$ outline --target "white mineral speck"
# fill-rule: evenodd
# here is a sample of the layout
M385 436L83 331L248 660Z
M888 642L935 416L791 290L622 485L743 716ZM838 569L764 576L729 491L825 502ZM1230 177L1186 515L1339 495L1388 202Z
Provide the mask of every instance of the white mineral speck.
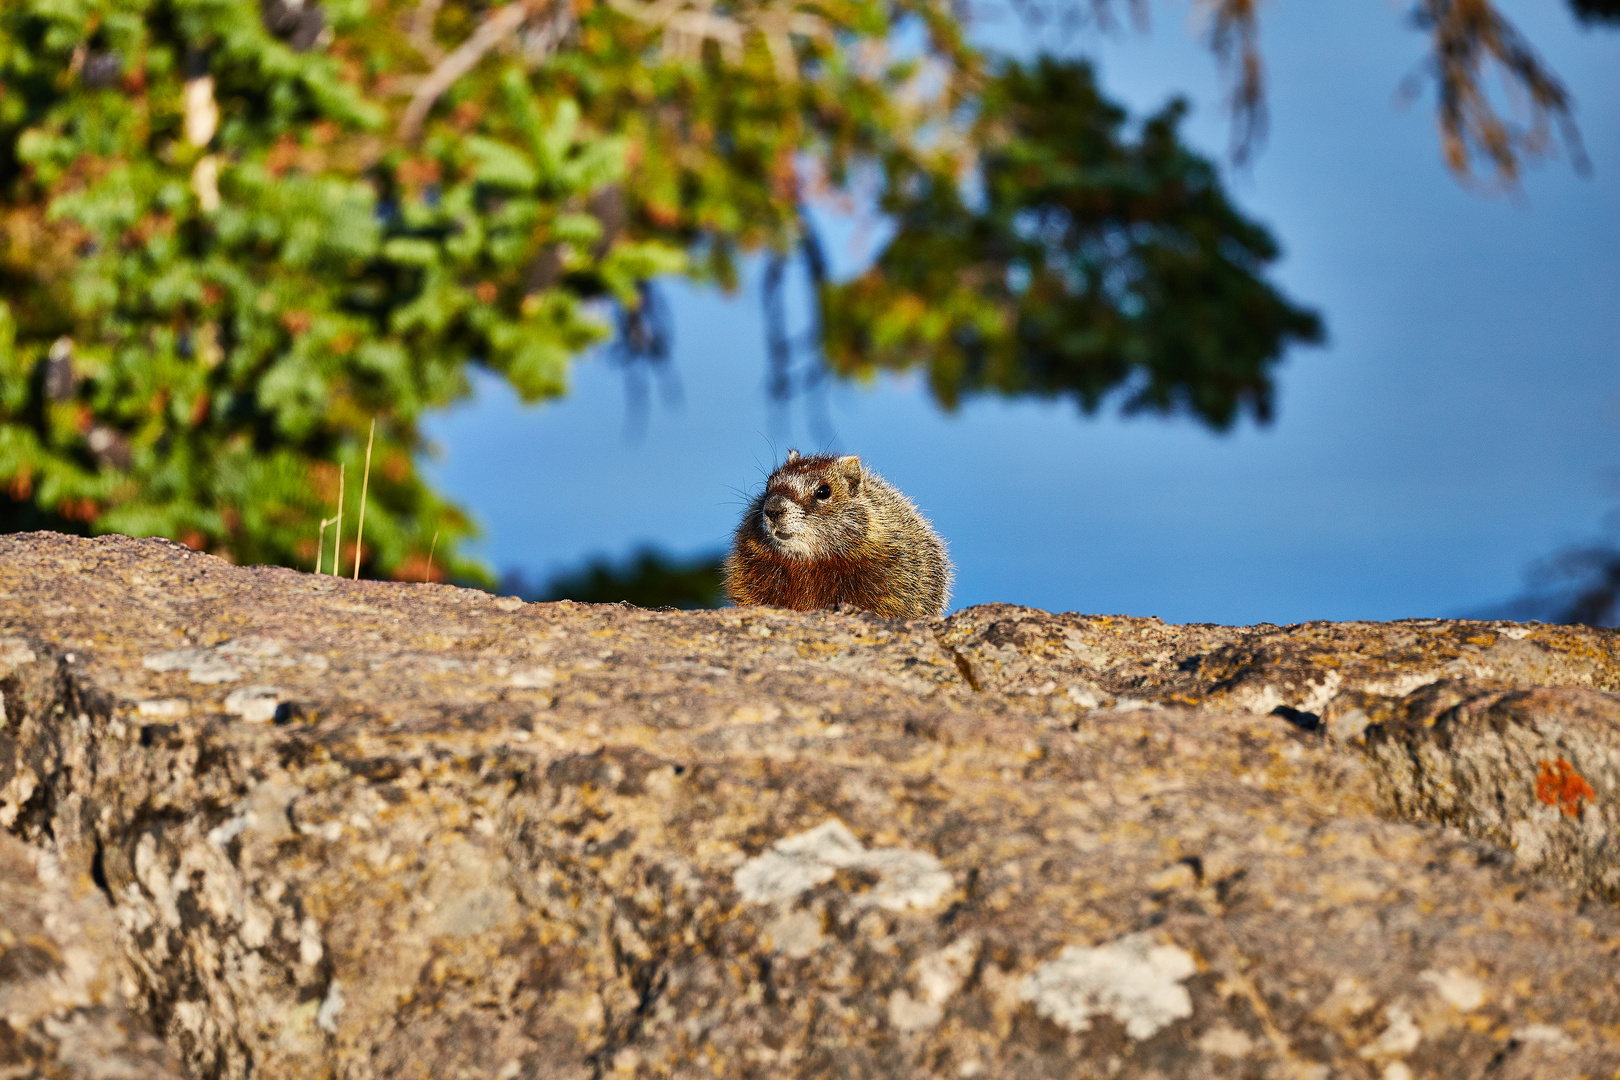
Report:
M1089 710L1097 708L1101 702L1097 694L1090 690L1079 686L1069 686L1066 691L1066 696L1078 707Z
M38 658L26 641L20 638L9 637L0 639L0 664L10 668L33 662Z
M1407 1009L1402 1004L1392 1004L1383 1009L1387 1025L1377 1040L1361 1049L1360 1056L1364 1058L1373 1058L1381 1056L1398 1056L1408 1054L1418 1046L1422 1039L1422 1032L1416 1025Z
M252 685L237 689L227 696L224 703L225 711L230 714L239 716L247 722L264 723L273 720L280 703L279 696L281 692L278 687Z
M162 672L186 669L190 681L202 684L215 684L232 681L241 677L241 672L223 657L207 651L198 649L180 649L149 655L143 658L143 666L150 670Z
M793 959L801 959L814 953L825 940L821 927L821 919L811 911L795 910L783 914L766 928L775 951Z
M301 923L299 938L299 956L302 964L312 966L319 962L324 953L320 938L319 926L312 917L306 916Z
M183 648L150 654L143 657L142 664L146 669L158 672L166 672L186 669L208 658L208 651L194 648Z
M316 1025L329 1033L337 1033L336 1018L346 1004L338 980L333 979L317 1013Z
M970 936L959 939L946 947L921 957L913 967L914 979L921 999L935 1003L943 1003L956 993L973 969L978 952L978 941Z
M549 667L536 667L530 669L520 670L512 673L510 677L510 685L515 688L532 688L539 689L549 687L555 683L556 679L555 671Z
M888 1007L888 1018L891 1025L898 1030L910 1032L931 1028L939 1023L942 1017L942 1007L932 1002L915 1000L903 989L897 989L890 996Z
M1197 1046L1206 1053L1229 1058L1237 1058L1248 1054L1254 1047L1253 1040L1246 1034L1227 1025L1219 1025L1204 1033L1198 1040Z
M234 816L208 832L207 837L210 842L221 846L225 845L251 826L251 814L245 813Z
M1443 999L1461 1011L1466 1012L1479 1008L1484 1002L1486 997L1484 986L1477 980L1455 969L1450 969L1444 972L1429 970L1420 973L1419 979L1432 985Z
M943 948L920 958L912 967L912 979L916 988L915 996L904 989L898 989L890 995L888 1013L890 1024L902 1031L915 1031L933 1027L943 1018L943 1005L955 994L972 970L978 951L978 941L971 937L964 937Z
M1556 1027L1546 1024L1532 1024L1513 1030L1513 1037L1523 1042L1541 1044L1557 1050L1568 1051L1575 1049L1575 1043L1565 1032Z

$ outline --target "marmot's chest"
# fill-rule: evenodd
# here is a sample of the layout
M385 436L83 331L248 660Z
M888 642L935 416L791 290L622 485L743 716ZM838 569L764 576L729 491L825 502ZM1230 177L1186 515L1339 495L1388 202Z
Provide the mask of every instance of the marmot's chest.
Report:
M759 581L761 601L770 605L802 610L811 610L847 603L881 614L900 613L903 602L895 593L895 576L900 560L896 552L875 551L864 553L815 559L790 559L769 553Z

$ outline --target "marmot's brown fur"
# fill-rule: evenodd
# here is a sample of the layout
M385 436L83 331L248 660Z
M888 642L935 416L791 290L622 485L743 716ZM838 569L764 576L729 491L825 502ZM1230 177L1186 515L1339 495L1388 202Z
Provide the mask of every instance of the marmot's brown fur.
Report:
M752 502L735 534L734 545L725 567L727 590L737 605L761 604L807 611L846 602L886 617L931 617L944 613L953 576L945 545L913 503L854 456L802 456L790 449L787 460L770 475L765 490Z

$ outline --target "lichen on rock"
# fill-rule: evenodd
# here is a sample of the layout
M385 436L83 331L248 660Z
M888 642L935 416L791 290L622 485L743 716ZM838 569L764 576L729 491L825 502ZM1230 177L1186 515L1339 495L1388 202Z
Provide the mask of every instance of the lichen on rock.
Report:
M770 851L748 861L735 872L734 882L743 899L752 902L777 902L793 900L815 886L833 878L840 869L868 870L878 879L861 900L892 911L933 907L952 888L952 879L933 855L893 847L867 850L840 820L830 819L818 827L776 843Z
M1037 1012L1076 1032L1089 1031L1092 1015L1108 1014L1122 1025L1129 1039L1146 1039L1174 1021L1193 1015L1191 998L1182 982L1197 971L1196 961L1188 952L1172 944L1156 944L1148 933L1134 933L1095 947L1068 946L1056 957L1038 966L1022 983L1020 996L1033 1004Z

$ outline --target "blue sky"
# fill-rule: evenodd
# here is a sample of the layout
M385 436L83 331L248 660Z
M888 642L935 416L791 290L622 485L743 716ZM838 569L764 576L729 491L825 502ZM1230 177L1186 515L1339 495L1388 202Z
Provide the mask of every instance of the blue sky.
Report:
M1581 31L1561 3L1508 3L1507 9L1573 91L1593 173L1582 179L1561 159L1532 168L1515 198L1469 193L1442 168L1430 101L1398 105L1396 87L1423 60L1424 42L1389 3L1363 0L1327 5L1288 0L1261 8L1271 116L1269 141L1250 167L1224 170L1235 199L1274 231L1286 252L1274 276L1294 298L1323 311L1330 343L1292 353L1280 374L1277 421L1215 435L1186 420L1081 416L1070 404L981 400L945 415L907 378L836 387L830 400L836 450L859 454L921 504L950 543L959 574L954 606L1001 600L1045 608L1230 623L1457 615L1516 594L1530 562L1592 535L1620 498L1620 85L1620 30ZM645 542L682 555L723 547L749 490L788 447L822 448L801 409L784 426L766 405L757 277L735 296L673 285L679 406L654 405L640 434L628 434L622 374L602 356L580 361L568 399L526 408L495 380L480 381L476 399L430 421L436 480L472 510L486 531L476 551L496 567L545 576L596 554L621 556ZM1188 141L1219 157L1229 137L1218 78L1185 4L1156 4L1150 33L1082 34L1069 49L1096 59L1107 91L1141 114L1179 92L1193 100ZM1019 44L1010 27L988 27L987 36ZM840 235L838 258L857 260Z

